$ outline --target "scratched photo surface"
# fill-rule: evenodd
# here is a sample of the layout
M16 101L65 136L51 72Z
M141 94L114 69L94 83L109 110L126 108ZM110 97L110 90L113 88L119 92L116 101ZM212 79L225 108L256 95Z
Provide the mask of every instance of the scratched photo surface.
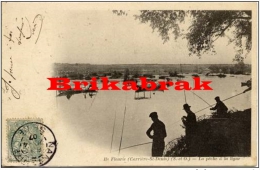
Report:
M2 166L48 166L52 167L131 166L256 166L257 156L257 92L257 29L257 3L199 3L89 3L54 3L49 2L35 3L2 2ZM141 76L156 87L152 90L145 90L142 86ZM67 90L61 90L63 86L67 86ZM110 90L104 90L107 84ZM114 86L119 90L111 90ZM131 90L122 90L127 87Z

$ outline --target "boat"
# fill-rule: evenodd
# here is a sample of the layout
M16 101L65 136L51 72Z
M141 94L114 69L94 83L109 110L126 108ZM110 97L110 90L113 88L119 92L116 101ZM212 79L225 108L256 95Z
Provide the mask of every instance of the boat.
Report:
M251 85L251 79L245 82L241 82L241 87L246 86L250 87Z
M216 75L220 78L225 78L226 76L226 75L221 73L221 74Z
M193 77L199 77L199 75L197 74L192 74Z

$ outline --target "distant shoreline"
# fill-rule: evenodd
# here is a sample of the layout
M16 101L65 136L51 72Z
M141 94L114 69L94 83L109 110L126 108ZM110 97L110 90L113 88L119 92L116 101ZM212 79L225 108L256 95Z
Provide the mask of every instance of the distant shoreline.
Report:
M86 77L101 76L111 76L114 78L126 77L129 75L134 75L134 78L137 78L141 76L153 78L153 75L167 75L169 76L181 74L203 74L205 75L209 73L237 74L251 74L252 65L250 64L239 63L229 64L115 64L111 65L107 64L103 65L81 64L56 63L55 63L53 66L53 76L70 77L81 77L88 76Z

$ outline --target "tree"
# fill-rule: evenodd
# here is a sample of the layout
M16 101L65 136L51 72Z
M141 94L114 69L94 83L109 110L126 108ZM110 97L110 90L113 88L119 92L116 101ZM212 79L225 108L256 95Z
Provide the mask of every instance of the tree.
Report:
M209 68L211 71L211 72L215 73L219 72L219 67L216 65L210 65Z
M226 11L222 10L214 11L205 11L207 10L200 11L194 10L190 11L176 10L144 10L140 11L140 15L134 17L142 23L150 23L150 25L153 30L157 30L163 41L167 42L172 35L176 40L179 37L186 38L188 42L188 48L190 55L194 55L201 56L201 54L210 52L215 54L214 43L217 39L226 35L229 39L229 44L234 43L236 47L237 54L241 56L246 49L246 53L247 52L251 51L252 44L251 25L252 14L251 11ZM191 19L191 24L186 32L182 31L181 26L180 26L187 18Z
M118 71L115 71L111 74L111 78L116 78L114 79L120 78L123 74L122 73Z
M229 72L229 67L228 66L225 66L221 67L221 69L224 74L228 74Z
M138 69L134 69L136 70L133 70L133 74L132 78L139 78L141 75L139 70Z
M124 81L127 81L129 78L129 70L130 69L126 68L124 74Z
M246 67L243 61L238 62L237 64L235 64L234 68L235 70L235 74L244 74L245 73L245 69Z
M97 76L99 75L95 72L91 72L90 76L94 76L92 77Z
M169 74L170 77L177 77L178 76L178 72L175 70L174 72L170 71Z

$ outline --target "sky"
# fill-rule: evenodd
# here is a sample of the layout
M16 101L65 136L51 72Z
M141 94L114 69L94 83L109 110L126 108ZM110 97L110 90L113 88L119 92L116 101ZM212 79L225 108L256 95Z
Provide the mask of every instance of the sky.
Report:
M147 24L142 24L132 16L139 13L136 11L128 11L128 16L118 16L110 10L72 10L61 13L53 21L51 26L55 28L54 40L56 41L54 55L57 63L79 63L102 64L193 64L232 64L235 53L233 46L228 44L227 38L219 38L215 43L217 55L208 54L202 55L201 58L194 56L190 56L187 47L187 40L180 38L175 41L174 36L170 37L170 41L163 43L163 41L156 30L153 32L152 28ZM245 60L245 63L251 63L250 53ZM189 25L189 20L185 24Z

